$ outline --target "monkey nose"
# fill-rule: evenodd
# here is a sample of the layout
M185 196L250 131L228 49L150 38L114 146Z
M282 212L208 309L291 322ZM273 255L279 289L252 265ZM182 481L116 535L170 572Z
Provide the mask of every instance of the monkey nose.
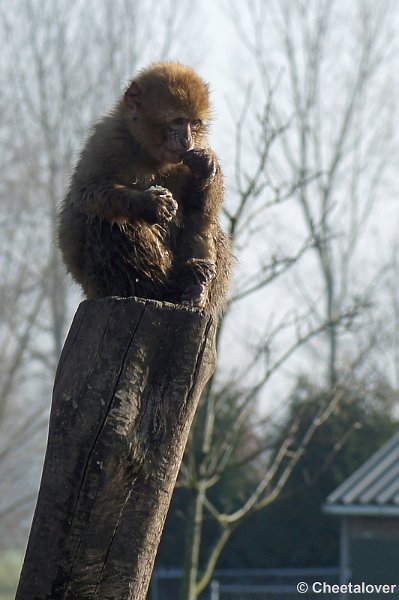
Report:
M191 150L193 147L192 139L190 138L182 138L181 140L181 144L184 150L187 151Z
M181 138L180 141L180 143L183 149L186 151L188 150L190 145L190 141L186 138Z

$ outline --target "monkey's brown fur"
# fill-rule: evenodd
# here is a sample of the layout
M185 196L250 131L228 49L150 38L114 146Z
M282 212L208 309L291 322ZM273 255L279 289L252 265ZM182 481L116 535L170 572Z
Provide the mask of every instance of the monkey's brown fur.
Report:
M218 223L218 218L224 191L221 171L216 157L206 141L207 126L210 116L210 106L207 86L193 70L180 64L166 63L152 66L139 74L126 91L122 99L111 112L96 124L82 151L59 215L59 244L67 268L89 298L108 296L137 296L202 307L216 313L224 302L229 278L230 254L228 242Z

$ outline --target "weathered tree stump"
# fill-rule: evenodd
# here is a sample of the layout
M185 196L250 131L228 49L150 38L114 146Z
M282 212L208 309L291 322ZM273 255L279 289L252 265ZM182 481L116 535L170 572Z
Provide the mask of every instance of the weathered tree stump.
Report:
M78 309L61 356L55 381L48 442L40 490L16 600L100 599L125 600L145 600L157 548L191 424L202 390L214 368L214 323L209 315L169 304L137 299L106 298L83 302Z

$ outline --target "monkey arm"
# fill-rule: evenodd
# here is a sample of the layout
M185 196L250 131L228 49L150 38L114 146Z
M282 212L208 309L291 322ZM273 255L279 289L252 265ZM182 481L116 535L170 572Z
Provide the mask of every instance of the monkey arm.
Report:
M113 220L119 218L146 218L146 211L145 192L134 190L122 185L114 184L93 184L86 188L82 196L82 201L79 206L90 216L97 216L106 220Z
M184 161L191 171L192 175L187 184L184 197L184 235L187 260L194 259L204 260L214 263L216 259L216 244L218 221L218 216L223 199L224 189L222 174L216 157L210 149L196 150L188 153Z
M217 268L216 264L217 254L218 224L218 214L223 198L223 182L221 172L218 164L207 156L208 167L201 171L209 174L205 177L195 176L195 170L186 187L184 198L184 217L182 235L179 246L180 279L182 283L181 302L201 307L206 305L211 283L215 276Z
M167 222L176 214L177 204L172 195L166 188L152 188L148 190L136 190L123 185L115 184L92 184L85 189L82 195L81 209L90 216L97 216L103 219L111 221L121 219L141 219L150 224Z
M181 240L181 263L191 263L195 260L205 261L210 263L214 263L216 259L216 238L217 224L213 222L202 213L193 210L185 217Z

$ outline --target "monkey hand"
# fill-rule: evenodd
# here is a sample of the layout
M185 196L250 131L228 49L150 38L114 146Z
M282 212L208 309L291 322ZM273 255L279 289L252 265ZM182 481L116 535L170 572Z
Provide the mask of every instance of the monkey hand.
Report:
M168 189L161 186L152 186L147 190L149 207L151 214L151 220L153 223L157 223L164 226L174 218L178 209L178 202L174 199L172 194Z
M208 186L213 180L216 174L217 168L217 163L215 157L206 149L195 149L186 153L182 163L187 165L191 171L194 178L200 184L202 189Z
M207 299L209 286L210 283L215 276L216 272L215 264L209 261L201 259L193 259L186 264L186 270L184 280L184 287L180 299L181 304L200 308L204 307Z

